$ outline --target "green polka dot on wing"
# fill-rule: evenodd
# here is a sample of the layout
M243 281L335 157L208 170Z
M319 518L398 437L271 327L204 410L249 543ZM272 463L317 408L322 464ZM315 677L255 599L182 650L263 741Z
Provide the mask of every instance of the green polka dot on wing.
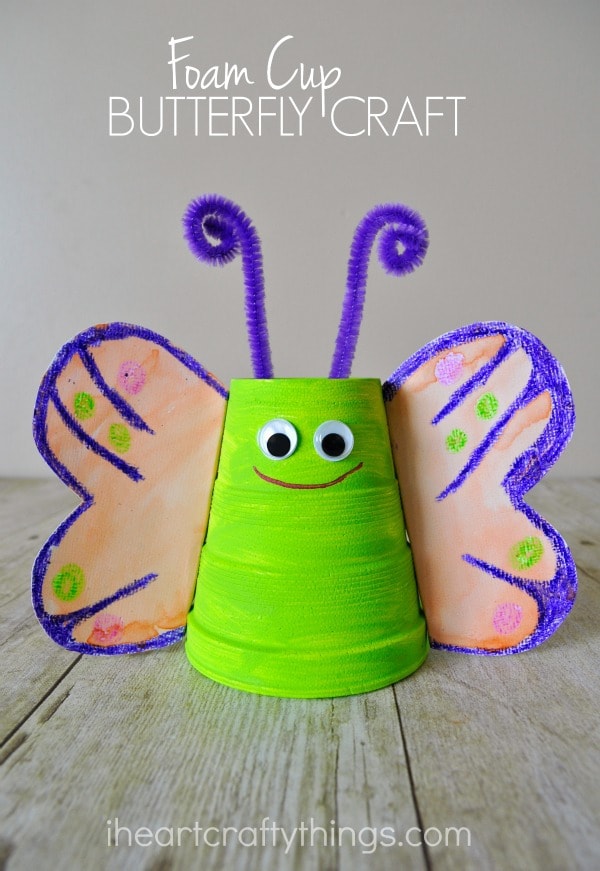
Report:
M73 403L75 416L80 420L85 420L90 418L94 415L95 405L95 400L89 393L83 392L78 392L74 397Z
M114 449L120 453L125 453L131 448L131 435L127 426L118 423L110 425L109 434L109 439Z
M69 602L77 598L82 592L85 586L85 577L82 568L76 564L66 564L54 577L51 582L53 591L56 597L62 601Z
M522 571L531 568L539 562L543 555L544 551L542 541L536 536L529 536L516 543L510 550L510 554L511 562L515 569Z
M453 429L446 438L445 442L447 450L453 453L456 453L460 451L466 446L468 439L467 433L459 429Z
M489 420L495 417L499 408L499 401L495 395L491 393L487 393L480 397L475 406L475 412L478 418L485 420Z

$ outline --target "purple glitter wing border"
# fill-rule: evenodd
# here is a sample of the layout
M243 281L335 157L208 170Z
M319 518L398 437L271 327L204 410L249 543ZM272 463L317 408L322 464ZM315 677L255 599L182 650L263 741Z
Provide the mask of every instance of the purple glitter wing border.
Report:
M484 322L469 325L437 338L414 354L397 369L383 385L384 400L390 401L411 374L435 355L467 342L498 334L505 338L505 343L497 354L470 379L453 393L449 401L431 422L434 426L461 403L469 393L483 385L502 361L519 348L523 349L532 360L533 368L528 383L455 479L437 498L441 500L459 488L482 460L514 413L544 391L549 391L552 399L552 411L546 427L534 444L517 458L502 483L514 507L525 515L535 527L543 532L551 542L557 559L557 571L549 582L526 581L480 560L469 554L462 554L464 560L489 574L521 589L533 597L538 606L539 618L535 631L518 645L497 651L461 647L432 641L433 648L489 655L505 655L529 649L545 641L561 624L573 606L577 588L577 574L574 560L564 539L551 525L525 502L523 497L548 471L556 461L573 434L575 415L572 393L561 365L537 337L525 330L502 322Z
M54 641L71 651L95 655L108 655L138 652L167 646L181 640L185 631L184 627L168 631L146 642L99 647L75 641L72 636L74 628L115 601L133 594L154 581L159 576L152 573L124 585L112 595L94 604L65 615L52 615L45 611L42 600L42 585L45 578L53 549L58 546L70 528L94 502L93 496L56 456L48 442L46 423L49 403L53 402L64 421L85 444L133 480L142 480L142 475L138 470L96 443L85 434L60 402L56 388L57 379L74 356L79 355L91 377L104 395L127 421L136 428L152 432L130 405L104 381L88 349L106 342L135 337L154 343L165 350L225 399L229 398L227 390L194 358L151 330L138 326L118 322L93 327L81 333L61 348L43 379L36 400L33 422L33 435L40 454L58 477L82 499L82 503L65 519L45 543L34 563L32 577L32 600L35 613L43 628Z

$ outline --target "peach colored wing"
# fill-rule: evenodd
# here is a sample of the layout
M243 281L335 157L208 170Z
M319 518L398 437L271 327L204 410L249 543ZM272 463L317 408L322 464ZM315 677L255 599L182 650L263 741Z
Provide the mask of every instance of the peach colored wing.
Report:
M39 553L33 569L33 602L37 616L50 637L69 649L87 653L123 653L164 646L181 639L194 590L198 562L207 522L228 392L200 364L156 334L139 327L117 323L95 327L79 335L61 349L40 386L34 417L34 434L39 450L53 470L83 501L55 532Z
M459 329L430 343L401 366L384 386L390 434L417 578L433 646L477 653L514 653L537 645L555 631L572 607L577 585L576 569L566 543L555 529L523 501L524 494L548 471L572 434L574 423L573 400L561 366L538 339L526 331L503 323L487 322Z

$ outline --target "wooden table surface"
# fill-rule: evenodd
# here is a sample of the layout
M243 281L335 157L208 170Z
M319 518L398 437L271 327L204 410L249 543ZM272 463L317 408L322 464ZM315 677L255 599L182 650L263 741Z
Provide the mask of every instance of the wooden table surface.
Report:
M56 481L0 481L0 515L2 687L0 821L0 868L15 869L227 869L511 869L600 869L600 702L600 480L550 480L540 483L527 500L563 532L574 553L579 573L579 597L565 625L542 647L519 656L486 658L433 651L420 671L394 686L367 695L331 700L287 700L251 695L215 684L190 668L180 643L166 650L126 657L83 657L58 648L39 627L30 604L29 571L37 549L74 504L74 497Z

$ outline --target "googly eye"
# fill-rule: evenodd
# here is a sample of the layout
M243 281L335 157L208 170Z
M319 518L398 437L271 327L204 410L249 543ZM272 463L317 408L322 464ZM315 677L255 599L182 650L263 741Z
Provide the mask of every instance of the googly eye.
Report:
M334 462L344 459L351 453L354 445L354 438L351 430L347 425L339 421L332 420L322 423L315 432L313 442L316 451L323 459Z
M298 435L293 425L285 419L273 419L262 426L257 435L258 444L264 455L270 459L277 460L282 460L287 458L293 454L296 449L298 441Z

